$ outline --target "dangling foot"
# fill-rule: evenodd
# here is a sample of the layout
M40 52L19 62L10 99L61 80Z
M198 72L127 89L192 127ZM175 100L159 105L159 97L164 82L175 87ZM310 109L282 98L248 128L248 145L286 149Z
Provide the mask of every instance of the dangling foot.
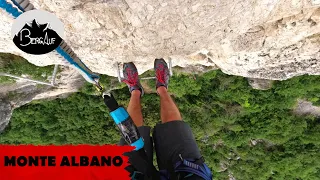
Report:
M155 59L154 64L154 68L156 75L156 89L161 86L163 86L168 89L168 86L170 74L169 71L168 66L164 59L160 58L162 59Z
M142 97L144 93L144 91L142 85L141 86L140 82L137 69L133 62L129 62L131 63L124 63L123 66L123 73L124 77L122 81L122 82L126 83L129 89L130 93L134 90L140 90L141 94Z

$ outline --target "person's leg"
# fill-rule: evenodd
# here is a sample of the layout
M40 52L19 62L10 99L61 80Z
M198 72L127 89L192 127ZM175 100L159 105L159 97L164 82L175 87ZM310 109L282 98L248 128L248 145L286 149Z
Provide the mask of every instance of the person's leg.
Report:
M163 86L161 86L157 88L157 91L160 97L161 115L161 117L162 123L166 123L171 121L182 120L179 110L174 102L167 91L167 89Z
M134 90L131 92L131 96L129 104L127 110L130 116L137 127L139 127L143 125L143 120L141 104L141 91L139 90Z
M162 59L156 59L154 63L154 67L156 76L156 90L160 97L160 101L161 111L160 109L162 123L165 123L178 120L182 120L179 110L170 96L167 91L168 87L170 74L169 71L167 63Z
M123 154L129 157L129 161L131 165L126 169L133 175L134 171L144 172L147 166L151 164L152 166L153 158L153 143L150 134L151 128L148 126L143 126L143 120L141 104L141 97L144 93L143 88L140 83L137 69L134 64L132 62L123 64L123 73L124 77L123 77L122 81L127 84L131 95L130 101L127 110L131 118L137 127L140 135L144 141L144 150L147 155L147 159L141 156L138 151L133 151ZM124 138L121 138L119 145L127 145L127 142L125 142Z
M131 96L129 104L127 110L133 121L134 121L135 125L139 127L143 125L143 119L141 109L140 99L141 97L144 93L143 88L140 83L138 72L138 71L134 63L130 62L131 63L124 63L123 68L123 72L124 78L123 76L122 82L126 83L128 87L131 94Z
M155 62L156 84L157 91L160 97L161 115L162 124L157 124L154 129L153 136L157 158L159 170L169 170L174 168L177 162L181 161L181 159L192 159L197 161L201 159L201 155L199 149L197 145L191 129L189 125L182 120L179 110L170 96L167 91L170 76L168 67L166 63L163 59L156 59Z

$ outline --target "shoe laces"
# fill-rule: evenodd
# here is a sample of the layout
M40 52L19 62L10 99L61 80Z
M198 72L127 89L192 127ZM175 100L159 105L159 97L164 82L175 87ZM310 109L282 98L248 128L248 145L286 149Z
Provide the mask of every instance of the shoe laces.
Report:
M137 85L138 81L138 73L136 72L134 72L129 68L126 69L127 78L122 80L122 82L126 83L127 84L131 87Z
M163 64L159 64L156 71L157 80L161 83L165 84L165 69Z

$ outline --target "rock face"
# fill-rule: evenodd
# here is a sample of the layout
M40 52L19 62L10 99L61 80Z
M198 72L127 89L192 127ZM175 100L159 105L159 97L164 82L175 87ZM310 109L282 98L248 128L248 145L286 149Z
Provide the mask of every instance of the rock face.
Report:
M272 88L272 82L273 82L272 80L260 79L248 78L248 81L252 88L260 90L267 90L271 88Z
M0 134L8 124L14 109L24 105L34 100L45 99L51 99L59 97L63 97L71 93L76 92L83 86L85 80L78 73L78 72L73 69L67 68L63 68L59 74L61 78L56 80L57 87L45 86L39 86L32 82L24 81L19 80L16 84L3 85L3 83L0 87Z
M300 115L313 115L317 117L320 117L320 107L315 106L314 107L312 103L304 100L299 99L301 100L298 100L298 103L294 111L296 113Z
M0 113L1 111L0 116L0 132L4 130L4 129L7 125L8 124L12 114L12 109L10 105L9 101L5 100L7 99L2 99L0 96Z
M115 62L125 62L134 61L141 73L153 67L153 59L157 57L172 58L174 66L179 66L183 67L196 65L217 67L226 73L246 77L262 79L283 80L295 76L305 74L320 74L320 2L316 0L218 0L214 1L210 0L189 1L179 0L168 1L164 0L80 0L30 0L36 8L46 10L55 14L61 19L65 26L65 39L80 57L93 71L106 75L116 76L116 71L114 67ZM0 9L0 52L8 52L22 56L37 65L41 66L58 63L64 64L63 60L55 53L39 56L34 56L23 53L15 47L10 37L10 30L13 19Z

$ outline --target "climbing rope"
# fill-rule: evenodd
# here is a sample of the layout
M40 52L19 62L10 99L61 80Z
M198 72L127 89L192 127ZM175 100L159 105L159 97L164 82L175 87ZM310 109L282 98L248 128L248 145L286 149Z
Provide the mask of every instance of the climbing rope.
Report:
M16 18L23 13L19 12L19 10L11 5L10 3L6 2L6 0L0 0L0 8L4 9L5 11L13 16L15 17L13 18Z
M71 48L67 44L63 39L59 46L56 50L59 55L61 56L77 69L84 78L89 82L96 85L98 89L102 91L102 88L99 83L99 76L93 73L80 59ZM24 12L35 9L34 8L34 6L28 1L30 0L11 0L13 4L17 6L19 10L10 3L9 3L5 0L0 0L0 8L4 10L15 18L16 18Z
M30 0L11 0L13 4L17 6L19 10L23 12L34 9L34 6L28 1Z

